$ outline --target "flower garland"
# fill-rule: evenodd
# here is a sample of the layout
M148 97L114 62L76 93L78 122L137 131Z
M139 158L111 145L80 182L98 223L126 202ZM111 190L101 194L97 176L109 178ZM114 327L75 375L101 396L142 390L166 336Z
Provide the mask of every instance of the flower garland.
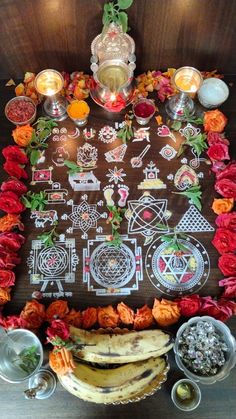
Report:
M151 327L155 322L162 327L170 326L178 321L181 316L188 317L196 315L210 315L220 320L225 321L236 313L236 302L227 299L236 297L236 247L235 243L236 227L236 212L231 212L236 198L236 163L232 162L226 166L224 161L230 159L228 151L229 142L222 134L228 119L218 110L204 112L204 129L207 133L207 139L209 146L207 153L213 163L212 170L216 175L217 180L215 186L216 191L222 195L224 199L215 199L212 206L213 210L218 214L216 221L218 228L212 242L221 255L219 259L219 268L227 278L220 281L219 286L225 286L224 294L218 300L211 297L202 297L197 294L182 297L171 301L166 299L155 299L152 309L146 305L134 311L122 302L115 309L110 305L106 307L90 307L83 311L68 308L68 302L61 300L53 301L46 310L44 305L36 300L28 301L19 315L5 317L1 314L0 323L5 329L23 327L35 330L39 328L44 322L53 323L51 327L55 329L55 324L64 327L59 321L63 320L64 324L69 324L86 329L99 325L101 327L115 327L123 325L139 330ZM10 178L2 183L0 195L0 209L6 212L6 215L0 218L0 307L10 300L10 291L15 282L15 275L12 269L21 262L17 252L25 241L21 233L24 229L20 215L26 208L21 201L22 196L28 190L21 180L29 178L24 168L28 161L27 154L21 149L29 144L34 129L27 125L14 130L12 134L14 140L18 145L8 146L3 149L2 153L6 160L4 168ZM151 72L146 73L154 80L153 84L158 93L159 100L163 100L171 94L163 77L168 79L170 84L171 71L169 69L167 73ZM138 87L139 93L150 92L150 79L144 82L141 75L138 80L143 85ZM73 74L77 83L83 79L83 73L77 72ZM86 87L86 83L81 83L80 88ZM211 73L207 73L206 78Z

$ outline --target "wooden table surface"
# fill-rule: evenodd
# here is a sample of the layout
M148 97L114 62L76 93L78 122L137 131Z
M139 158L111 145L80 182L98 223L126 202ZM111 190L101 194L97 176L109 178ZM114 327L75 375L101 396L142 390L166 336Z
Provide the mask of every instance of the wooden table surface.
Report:
M202 402L197 410L188 414L177 410L173 405L170 398L171 388L175 381L184 376L176 367L172 354L169 355L171 367L167 381L155 395L141 402L124 406L98 406L81 401L63 390L59 382L55 394L47 401L25 401L22 392L26 385L14 385L0 381L1 419L14 418L94 418L129 417L134 415L138 418L171 418L188 417L197 418L232 418L236 416L235 385L236 373L234 369L226 380L210 386L200 386L202 390ZM187 199L170 193L177 190L167 177L170 173L174 174L181 165L179 159L174 159L169 162L160 156L159 152L164 145L168 144L177 149L181 139L180 133L176 134L176 145L171 139L157 137L157 125L154 119L150 122L150 149L143 160L143 167L139 169L131 169L130 158L138 155L148 143L144 142L129 143L123 163L107 163L104 157L105 152L121 144L119 140L109 144L102 143L98 138L98 132L106 124L114 127L114 123L123 120L122 114L109 114L90 101L91 113L87 127L96 129L96 138L89 142L98 149L98 166L94 173L101 183L101 190L88 192L88 204L96 204L100 199L104 201L103 189L108 183L108 169L123 168L125 175L123 183L129 187L130 194L128 200L138 200L144 191L136 189L145 176L142 171L152 159L160 170L159 175L168 188L150 192L156 199L168 199L168 209L173 213L167 224L173 228L189 206ZM85 281L85 275L83 271L83 249L87 249L87 240L81 238L81 230L76 230L66 236L75 238L76 248L79 260L74 283L63 283L64 293L72 292L72 296L67 298L70 305L78 309L83 309L88 306L114 304L122 300L134 308L139 307L146 303L151 305L155 297L164 297L150 281L145 270L145 255L149 247L144 245L144 236L128 235L136 240L142 251L143 269L143 280L138 283L138 291L131 288L129 296L123 294L100 296L92 289ZM29 219L29 213L25 213L23 218L27 240L21 252L22 262L16 271L17 281L12 294L12 300L5 309L6 313L18 313L22 308L26 300L31 299L32 292L39 289L42 284L34 285L30 283L27 262L31 249L32 242L42 232L41 228L35 228L34 221ZM218 254L210 242L214 234L213 232L191 234L203 244L209 255L211 266L209 278L199 292L202 295L220 295L218 281L222 276L217 267ZM214 178L210 174L208 165L203 162L198 170L204 173L204 178L200 180L203 192L203 215L213 226L215 217L210 207L214 196L213 186ZM4 118L4 105L13 95L12 88L5 88L5 81L0 82L1 127L0 134L2 147L13 143L11 136L12 125ZM236 119L235 121L236 89L232 84L229 98L222 108L229 120L226 130L227 138L231 139L231 155L235 154ZM52 154L58 146L64 145L70 155L70 160L76 161L76 149L85 143L81 134L78 139L71 139L64 142L49 141L49 147L46 152L46 163L40 167L52 166ZM87 192L74 192L70 187L65 167L53 167L53 182L61 182L61 187L68 189L68 199L73 199L77 206L81 201L81 197ZM52 205L50 209L57 209L60 221L58 229L59 233L65 233L66 228L71 227L71 221L61 219L62 214L70 212L67 204L56 207ZM110 234L110 227L103 218L97 223L102 229L102 234ZM53 285L48 284L47 292L53 293L51 298L46 298L42 301L46 303L54 299L53 294L58 291L54 282ZM71 121L67 120L60 123L60 127L66 127L69 133L74 127ZM234 335L236 333L236 322L235 318L227 322ZM29 187L34 191L52 188L46 184ZM90 241L98 235L95 229L90 229L87 234ZM121 230L122 234L127 234L128 223L124 220ZM118 187L114 185L114 197L117 204L119 197L117 193ZM161 115L165 118L164 106L158 104ZM190 161L193 157L189 150L184 156ZM235 81L236 77L228 76L226 80L231 83ZM97 208L102 214L106 209L105 205ZM2 169L1 174L2 180L7 177ZM104 289L101 285L98 290Z

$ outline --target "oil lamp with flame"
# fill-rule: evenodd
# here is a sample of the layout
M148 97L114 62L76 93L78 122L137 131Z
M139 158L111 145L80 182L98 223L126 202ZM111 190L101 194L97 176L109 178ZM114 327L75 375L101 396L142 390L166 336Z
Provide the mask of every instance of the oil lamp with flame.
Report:
M171 119L184 120L185 118L185 114L187 111L189 115L193 115L195 110L193 101L190 95L196 93L202 84L203 80L201 73L196 69L192 67L186 66L180 68L176 70L173 76L173 82L175 89L181 92L170 98L166 105L166 111Z
M121 27L113 23L111 23L106 31L95 38L91 45L91 50L92 54L91 61L91 69L93 72L93 79L91 84L90 93L95 102L109 111L114 112L118 112L127 106L130 102L133 95L134 86L133 83L133 72L136 66L135 63L136 58L134 53L135 51L135 44L133 39L128 35L122 31Z
M46 99L43 105L44 112L50 117L59 121L61 121L67 118L67 113L66 109L68 104L65 98L59 94L62 89L64 84L63 76L57 71L52 69L46 69L37 74L35 81L35 87L38 93L46 97Z

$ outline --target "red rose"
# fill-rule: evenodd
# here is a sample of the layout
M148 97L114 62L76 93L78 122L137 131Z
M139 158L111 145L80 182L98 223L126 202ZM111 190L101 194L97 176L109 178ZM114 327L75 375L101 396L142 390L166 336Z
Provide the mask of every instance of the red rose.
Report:
M226 168L226 166L224 162L216 161L214 161L211 168L211 171L215 173L216 175L222 171Z
M4 163L3 168L9 175L17 178L18 179L22 178L27 179L28 177L28 176L25 170L19 166L19 165L14 162L10 160L8 160Z
M15 276L14 272L7 270L0 270L0 287L6 288L7 287L14 286L15 284Z
M27 192L27 188L24 184L24 183L17 179L13 178L9 178L1 184L1 191L6 192L6 191L10 191L14 192L17 196L20 196L26 193Z
M16 145L12 146L13 145L9 145L2 150L2 153L6 160L10 160L16 163L25 165L26 164L28 163L28 159L25 153L23 152L21 148Z
M33 300L27 302L20 314L21 319L25 320L27 324L27 328L32 329L36 329L40 327L45 320L45 309L44 305L35 300Z
M9 214L18 214L24 211L25 210L25 206L23 204L15 193L11 191L7 191L5 192L1 192L0 195L0 208L3 212L4 211Z
M236 276L236 255L235 255L231 253L227 254L223 254L222 257L221 255L218 261L218 266L222 273L226 276Z
M225 179L229 179L233 181L235 181L236 177L236 164L235 162L231 162L227 164L223 170L219 171L216 175L217 180Z
M5 248L2 246L0 246L0 269L12 269L18 264L20 264L21 260L16 253L11 252L7 252Z
M1 233L0 236L0 245L4 247L5 247L6 251L13 252L15 252L19 250L22 245L25 241L25 238L20 234L11 232L7 232L5 233Z
M62 339L62 340L66 340L68 339L70 335L69 326L63 321L59 319L55 320L53 320L50 327L47 328L46 332L50 340L55 338L58 337Z
M222 178L224 179L218 180L215 184L215 188L216 192L217 192L225 198L232 198L236 199L236 183L229 179L228 179Z
M186 317L190 317L195 315L198 313L201 306L201 300L199 296L200 295L195 294L195 295L181 297L180 299L174 300L177 302L181 312L181 316L182 315Z
M219 281L219 286L224 287L225 287L224 292L222 296L226 298L236 298L236 277L230 277Z
M230 143L227 139L223 137L223 135L217 132L209 131L207 135L207 141L210 146L213 144L217 143L221 143L224 144L229 145Z
M215 221L216 225L219 227L227 228L228 229L232 230L236 230L236 212L230 212L232 213L227 213L218 215Z
M236 251L236 233L233 232L225 228L218 228L215 233L215 235L212 241L212 243L217 250L221 255L225 253L232 253Z
M230 160L230 158L228 152L228 147L226 144L218 143L214 143L214 144L210 146L207 152L208 157L212 160L221 161L226 160Z
M27 328L27 322L18 316L13 315L5 318L0 319L0 325L4 327L4 328L8 330L11 329L23 328Z
M202 306L199 314L204 315L211 316L218 320L225 322L226 321L233 315L233 310L230 304L229 303L228 307L226 303L214 300L210 297L203 297L201 298L202 302Z

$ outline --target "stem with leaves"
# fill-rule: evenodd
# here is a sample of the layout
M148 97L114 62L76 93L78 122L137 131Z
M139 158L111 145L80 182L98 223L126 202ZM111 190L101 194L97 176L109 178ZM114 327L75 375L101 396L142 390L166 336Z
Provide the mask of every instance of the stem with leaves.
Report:
M25 349L18 355L14 361L19 367L20 368L28 374L30 374L35 370L38 365L40 358L37 347L36 346L32 346L30 347Z
M107 236L107 242L112 245L119 246L121 245L122 241L120 234L118 230L120 229L121 223L123 219L126 209L117 208L116 206L106 206L109 211L109 215L107 220L107 224L111 224L112 230L112 234L111 236Z
M57 225L58 227L58 223L56 220L53 224L53 228L50 231L42 233L41 235L40 235L36 237L42 241L44 246L47 247L51 247L55 246L55 242L59 235L56 231Z
M47 203L46 194L44 191L40 191L39 193L34 193L30 191L29 191L24 195L23 195L21 199L26 208L30 208L32 210L36 210L43 211Z
M185 252L189 250L180 242L180 238L181 239L187 240L187 236L186 235L176 231L176 228L171 228L170 231L170 233L166 233L165 235L160 236L161 241L163 242L167 242L169 245L168 247L172 249L174 253L175 252ZM163 230L166 229L166 226L161 224L157 224L158 228L161 229L162 229L163 226Z
M48 147L48 144L45 142L47 138L51 135L52 131L52 129L58 125L56 121L47 117L39 117L35 124L32 124L35 126L35 130L34 130L32 135L32 139L26 150L27 155L29 156L31 165L35 165L37 162L40 156L40 150Z
M203 125L203 117L199 117L192 115L190 111L187 109L185 109L184 112L184 121L188 123L193 123L197 125Z
M67 172L67 173L72 175L76 173L80 173L86 171L86 170L90 170L94 168L94 166L88 167L86 167L78 166L75 162L67 160L64 160L64 165L70 169Z
M187 137L181 144L177 155L179 157L184 151L186 146L190 146L194 150L198 157L199 157L204 150L208 148L206 141L207 136L206 133L199 133L198 135L194 136L190 137L192 136Z
M104 8L102 22L104 26L103 29L104 31L110 25L108 24L114 23L121 26L124 33L128 31L128 16L126 12L124 10L128 9L132 4L134 0L115 0L117 1L109 2L104 4Z
M132 111L125 115L125 125L119 130L116 137L122 139L122 143L126 143L134 136L134 132L132 126L132 121L134 116L132 112Z
M202 208L201 201L202 196L201 187L200 185L196 185L198 186L193 186L186 190L187 191L179 192L171 192L173 193L183 195L190 199L193 204L194 205L199 209L197 210L201 211Z

